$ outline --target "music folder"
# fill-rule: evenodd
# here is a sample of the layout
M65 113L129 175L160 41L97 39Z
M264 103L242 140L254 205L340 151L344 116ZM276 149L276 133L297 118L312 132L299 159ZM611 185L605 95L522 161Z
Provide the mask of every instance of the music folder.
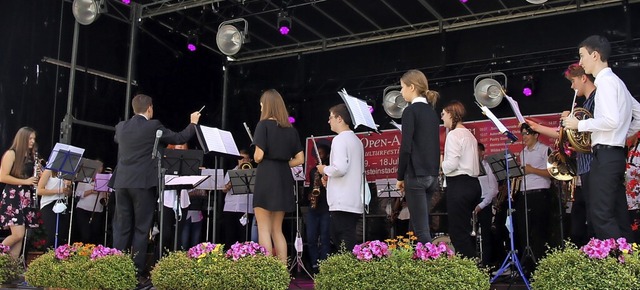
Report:
M195 188L204 181L210 177L207 175L175 176L177 175L165 175L165 190L191 189Z
M363 100L354 97L349 95L344 87L343 89L337 93L340 95L348 109L352 118L354 128L357 128L361 125L367 127L375 132L380 133L378 130L378 126L375 122L369 108L369 105Z
M99 192L105 192L112 191L112 190L108 185L109 181L111 178L112 174L96 174L95 179L94 190L98 191Z
M223 190L225 187L225 182L224 173L222 169L202 169L201 175L210 177L197 186L196 189L209 190Z
M232 134L228 131L223 130L216 128L202 125L198 125L196 128L196 134L200 144L206 154L212 152L220 154L224 156L235 157L240 157L239 151Z

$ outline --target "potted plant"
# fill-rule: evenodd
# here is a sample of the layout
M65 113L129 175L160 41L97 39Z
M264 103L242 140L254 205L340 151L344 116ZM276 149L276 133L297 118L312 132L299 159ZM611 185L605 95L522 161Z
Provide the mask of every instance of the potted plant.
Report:
M130 256L124 254L118 250L98 245L76 243L72 245L66 244L46 253L32 261L25 274L25 279L31 286L73 289L133 289L137 284L135 267Z
M326 260L320 262L319 271L315 278L315 289L395 289L407 287L422 289L489 289L489 277L487 271L479 268L474 260L457 256L443 243L436 244L428 243L424 244L420 243L414 244L415 238L410 231L408 238L402 237L384 242L378 241L371 241L355 246L352 252L342 252L331 256Z
M226 254L222 252L223 244L202 243L193 247L187 252L173 252L159 261L151 272L152 280L156 289L288 289L290 278L286 266L274 257L268 256L266 250L258 244L253 242L233 244Z
M575 245L568 243L564 249L552 249L539 263L536 270L533 274L531 285L533 289L640 289L640 261L638 257L638 246L634 244L628 244L624 238L616 239L601 240L593 239L586 245L578 249Z
M22 268L18 262L9 254L10 247L2 244L0 244L0 284L6 284L11 282L18 278L19 274L22 272Z

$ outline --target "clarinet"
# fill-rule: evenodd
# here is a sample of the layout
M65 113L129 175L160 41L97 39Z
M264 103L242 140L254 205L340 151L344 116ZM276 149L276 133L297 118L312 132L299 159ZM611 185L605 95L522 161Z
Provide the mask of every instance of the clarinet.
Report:
M39 163L38 153L36 150L34 153L34 160L33 177L34 177L36 181L38 181L40 168ZM32 196L32 204L34 208L39 209L39 202L35 187L34 189L33 187Z

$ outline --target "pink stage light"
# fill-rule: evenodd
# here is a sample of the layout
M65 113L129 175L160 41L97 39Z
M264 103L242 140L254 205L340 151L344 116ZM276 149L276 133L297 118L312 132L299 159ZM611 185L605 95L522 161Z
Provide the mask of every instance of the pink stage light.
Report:
M188 50L192 52L196 51L197 49L196 45L191 43L188 43L187 46Z
M528 87L524 87L522 92L524 96L530 97L533 93L533 91L530 87L526 86Z
M290 30L291 29L287 26L282 26L279 29L279 33L280 31L281 35L288 35L288 34Z
M127 5L129 5L131 1L132 0L121 0L122 2L123 3Z
M296 119L294 117L290 116L289 115L288 119L291 124L295 123L296 121Z

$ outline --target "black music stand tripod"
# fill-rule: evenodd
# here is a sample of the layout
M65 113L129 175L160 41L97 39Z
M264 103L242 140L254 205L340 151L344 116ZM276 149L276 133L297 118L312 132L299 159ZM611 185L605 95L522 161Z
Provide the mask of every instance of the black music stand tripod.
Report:
M256 168L251 169L237 169L228 171L233 193L233 195L238 195L242 194L246 195L246 209L244 217L243 215L245 230L245 242L250 240L249 234L251 225L248 219L249 207L249 202L250 194L253 194L255 185Z
M501 274L507 269L515 266L528 289L531 289L529 282L525 275L520 262L517 256L517 252L515 248L514 240L513 217L513 210L511 198L511 177L515 177L522 176L523 174L514 157L508 150L507 143L505 143L504 159L501 158L494 155L487 157L490 166L498 181L506 180L507 184L508 203L507 224L507 228L509 232L510 246L510 250L496 274L490 281L490 283L494 283ZM510 170L515 170L516 173L512 176L510 176Z
M302 170L297 170L296 166L291 168L294 181L294 190L296 213L296 236L294 244L294 247L296 251L296 256L288 270L291 272L296 265L299 273L301 268L307 275L309 277L313 280L315 279L306 268L302 260L303 250L303 243L302 238L300 232L300 209L299 202L298 181L304 181L305 177Z

